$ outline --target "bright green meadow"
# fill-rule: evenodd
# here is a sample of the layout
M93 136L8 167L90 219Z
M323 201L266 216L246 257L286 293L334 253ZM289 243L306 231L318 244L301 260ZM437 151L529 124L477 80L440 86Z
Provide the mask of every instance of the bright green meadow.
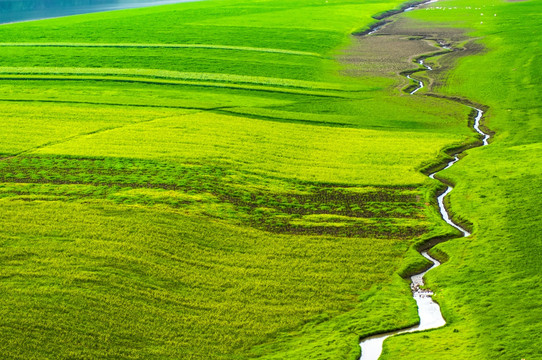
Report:
M426 333L392 338L385 346L385 359L541 359L542 290L541 285L542 255L541 177L542 173L541 118L542 51L540 44L542 29L542 3L535 1L517 2L452 0L433 5L447 8L413 12L409 16L432 26L450 25L469 29L470 36L477 38L476 42L485 46L482 53L460 59L452 72L448 73L446 83L434 91L452 96L460 96L488 106L486 123L496 134L490 146L469 150L468 155L453 167L443 172L441 176L458 185L450 196L450 206L460 220L466 219L473 224L474 233L470 238L458 239L438 245L436 254L445 252L450 261L427 275L430 288L438 289L437 299L441 304L444 315L449 323L446 327ZM415 347L423 347L424 355L410 351Z
M402 1L382 0L211 0L0 25L0 359L358 359L361 337L415 324L418 317L405 275L428 264L413 248L427 239L457 235L439 218L433 194L442 187L422 172L448 158L444 150L474 143L477 138L468 125L471 109L453 100L401 92L407 81L396 73L348 76L350 65L339 62L340 54L354 43L353 35L376 21L370 16L399 7ZM473 149L458 164L441 175L458 186L448 202L456 218L473 225L474 235L441 244L433 251L448 262L427 276L449 324L442 329L388 339L384 347L384 359L540 359L542 247L540 225L540 103L540 3L491 0L444 0L432 5L449 9L411 11L406 15L421 25L465 28L485 49L482 53L456 60L434 92L469 99L489 107L485 124L497 133L490 147ZM444 57L431 60L437 67Z

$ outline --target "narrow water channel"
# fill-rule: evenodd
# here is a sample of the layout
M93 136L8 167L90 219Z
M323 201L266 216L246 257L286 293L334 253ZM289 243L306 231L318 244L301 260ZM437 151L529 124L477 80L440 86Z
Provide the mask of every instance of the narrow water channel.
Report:
M429 260L434 264L430 268L420 273L411 276L411 285L412 295L416 302L418 307L418 312L420 321L418 325L408 328L376 335L363 339L360 344L361 350L361 355L360 360L378 360L381 355L384 341L389 337L401 334L427 330L437 328L444 326L446 322L442 315L439 305L432 298L433 292L427 289L423 289L425 274L440 265L440 262L429 255L427 251L424 251L420 254ZM446 190L437 197L439 211L443 220L447 223L461 232L464 238L471 235L469 231L452 221L444 203L445 198L454 188L448 185ZM487 146L490 135L484 132L480 128L480 122L484 114L482 110L478 108L470 106L476 113L473 129L478 133L483 136L482 146ZM439 180L434 176L439 172L452 166L459 160L459 153L454 155L452 160L442 169L429 175L431 179ZM407 78L417 83L416 88L411 91L409 95L414 95L425 86L423 81L413 78L410 73ZM434 70L429 66L425 64L423 60L419 60L418 64L428 71ZM384 26L380 26L367 34L373 34ZM411 11L416 7L409 7L403 11Z

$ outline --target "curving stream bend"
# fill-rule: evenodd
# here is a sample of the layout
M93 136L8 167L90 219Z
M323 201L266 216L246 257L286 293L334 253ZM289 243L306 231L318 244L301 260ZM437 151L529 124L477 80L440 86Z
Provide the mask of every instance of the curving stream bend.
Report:
M378 360L381 354L384 340L391 336L437 328L444 326L446 322L441 313L439 305L432 298L433 292L427 289L422 289L424 283L423 278L426 273L440 265L440 262L430 256L426 251L422 251L421 255L430 260L433 264L430 268L420 273L411 276L411 288L413 297L417 304L420 321L418 325L411 327L368 337L362 340L360 344L361 350L361 355L360 360ZM437 198L438 205L441 216L444 221L462 233L463 237L467 237L471 235L469 231L452 221L448 212L444 204L444 199L454 188L447 185L447 189L441 194ZM484 132L480 128L480 122L484 114L482 110L472 106L468 106L476 111L476 115L473 128L476 132L483 136L482 146L487 146L490 135ZM459 159L460 152L453 155L453 159L442 169L429 175L431 179L441 180L434 178L437 173L454 165ZM416 82L418 86L409 93L413 95L424 87L424 83L420 80L413 78L408 74L407 78ZM433 70L430 66L425 64L422 59L417 62L427 71ZM372 34L380 29L383 26L380 26L367 34ZM413 6L405 10L407 11L412 10ZM450 48L442 46L442 48Z

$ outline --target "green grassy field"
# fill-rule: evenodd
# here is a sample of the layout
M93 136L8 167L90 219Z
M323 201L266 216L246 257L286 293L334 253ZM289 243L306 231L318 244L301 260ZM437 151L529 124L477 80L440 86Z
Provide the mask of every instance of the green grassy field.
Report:
M413 18L425 21L434 21L433 26L444 24L467 28L485 48L484 53L459 59L453 71L448 73L446 84L434 90L453 96L465 97L489 106L486 123L497 134L489 147L469 150L467 156L442 175L457 184L450 200L453 212L474 223L474 235L465 239L458 239L437 246L450 257L449 262L428 275L430 286L436 290L449 326L423 334L395 337L388 341L385 359L456 359L461 358L492 359L542 359L542 343L540 337L542 318L542 299L540 288L540 273L542 269L542 238L540 206L542 165L540 88L541 78L540 19L541 3L534 1L518 2L449 0L433 6L446 6L446 10L421 11L409 14ZM412 351L415 347L424 347L423 354Z
M262 1L218 0L87 15L0 26L0 193L1 211L0 246L0 358L119 359L302 359L353 359L359 356L358 339L369 334L415 323L417 316L407 283L398 275L424 263L411 246L422 239L452 233L439 219L429 197L435 186L419 170L445 157L443 149L475 140L467 125L469 109L453 101L400 93L401 76L346 76L347 65L336 60L341 50L351 45L350 34L375 22L370 16L397 7L400 1ZM511 166L509 148L534 161L535 147L511 130L507 110L526 109L536 98L526 99L519 84L536 84L536 61L507 82L516 86L517 97L504 101L499 87L481 93L476 85L494 77L475 68L490 70L481 59L497 59L503 68L507 58L496 52L461 60L441 92L464 96L491 106L489 126L510 141L482 150L475 150L447 175L459 184L452 198L453 209L476 224L475 242L457 241L440 246L451 256L447 271L433 274L429 281L437 286L448 318L479 335L480 358L494 357L491 334L483 332L501 324L498 317L478 311L487 300L472 301L464 308L460 294L472 269L460 255L466 245L482 252L493 245L504 252L520 232L499 245L487 240L494 230L483 224L501 213L492 210L486 215L467 200L484 195L487 202L500 193L486 190L495 185L490 178L476 181L468 161L480 163L476 169ZM525 213L536 205L536 197L515 203L516 192L535 177L541 166L533 165L521 182L499 189L511 197L507 211ZM499 252L492 248L487 271L500 272ZM467 344L454 353L461 359L472 342L466 330L459 333ZM524 232L522 252L535 240L527 225ZM444 348L454 324L441 331L446 341L427 340ZM404 337L390 340L389 359L399 347ZM522 13L530 3L499 5ZM426 11L410 15L439 20L436 12ZM535 126L540 114L534 112L524 131ZM497 219L500 231L518 224ZM472 280L494 280L490 272ZM523 270L536 280L535 266ZM527 339L528 331L517 333L518 341ZM510 43L506 51L513 53L519 44ZM500 16L487 26L502 26ZM528 308L517 306L519 319ZM485 328L477 324L492 316Z

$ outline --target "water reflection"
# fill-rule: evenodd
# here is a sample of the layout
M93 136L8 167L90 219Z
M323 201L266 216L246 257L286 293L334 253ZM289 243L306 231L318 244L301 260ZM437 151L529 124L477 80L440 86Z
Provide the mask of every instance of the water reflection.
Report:
M104 11L124 9L176 3L194 1L198 0L0 0L0 24L23 21L43 19L64 16Z

